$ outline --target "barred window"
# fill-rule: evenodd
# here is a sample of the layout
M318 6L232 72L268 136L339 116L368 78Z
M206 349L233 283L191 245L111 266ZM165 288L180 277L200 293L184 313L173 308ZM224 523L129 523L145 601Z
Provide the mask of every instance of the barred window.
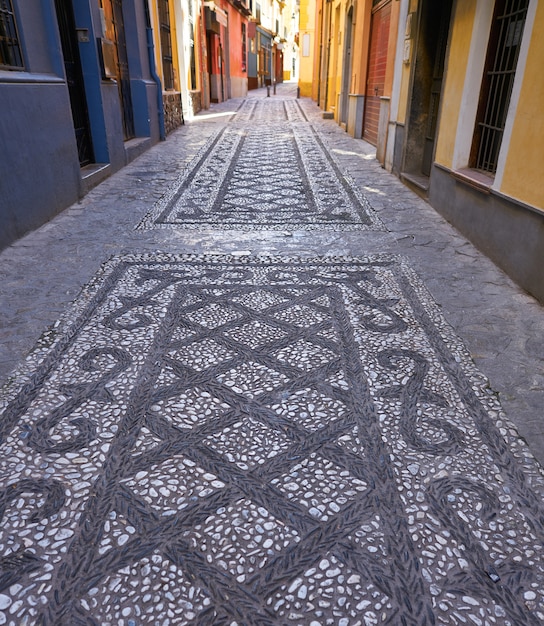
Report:
M471 167L494 175L497 169L499 153L507 117L517 64L528 7L529 0L497 0L488 48L480 97L480 101L471 155Z
M190 47L190 89L194 91L197 87L196 76L196 58L195 51L194 30L194 26L192 22L190 22L190 39L189 43Z
M0 69L19 69L24 68L24 64L19 41L16 22L11 0L0 0Z
M163 69L164 87L165 90L174 90L174 78L172 52L172 47L170 23L169 4L169 0L159 0L159 13L160 29L161 51Z
M188 3L189 23L190 33L189 37L190 55L190 84L189 86L191 90L195 90L197 86L196 77L196 58L195 51L194 28L193 5L191 0Z

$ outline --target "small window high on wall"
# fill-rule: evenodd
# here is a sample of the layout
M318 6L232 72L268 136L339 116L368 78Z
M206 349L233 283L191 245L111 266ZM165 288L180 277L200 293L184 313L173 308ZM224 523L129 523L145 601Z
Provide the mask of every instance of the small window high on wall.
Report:
M25 68L21 51L15 16L12 5L11 0L0 0L0 69L8 69L15 70Z
M490 174L496 173L500 149L509 107L528 6L530 0L497 0L492 25L486 59L471 155L471 167Z

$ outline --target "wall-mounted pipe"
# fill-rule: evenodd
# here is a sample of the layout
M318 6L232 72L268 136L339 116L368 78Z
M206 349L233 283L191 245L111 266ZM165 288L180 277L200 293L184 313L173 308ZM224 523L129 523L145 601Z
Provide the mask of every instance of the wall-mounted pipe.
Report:
M166 139L164 113L164 107L162 93L162 83L156 71L154 54L153 31L151 25L151 21L149 9L148 0L143 0L146 23L146 32L148 55L151 75L157 86L157 100L158 112L159 134L161 142Z
M326 5L328 8L329 13L328 30L328 37L326 63L325 86L325 97L323 111L326 112L328 108L329 79L330 63L331 36L332 22L332 4L331 0L326 0Z

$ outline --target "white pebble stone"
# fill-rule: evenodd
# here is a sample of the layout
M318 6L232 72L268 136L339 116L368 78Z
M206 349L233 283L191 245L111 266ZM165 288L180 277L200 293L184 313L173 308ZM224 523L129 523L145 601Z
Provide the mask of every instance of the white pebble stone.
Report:
M8 608L12 603L12 599L8 596L3 594L0 594L0 610Z

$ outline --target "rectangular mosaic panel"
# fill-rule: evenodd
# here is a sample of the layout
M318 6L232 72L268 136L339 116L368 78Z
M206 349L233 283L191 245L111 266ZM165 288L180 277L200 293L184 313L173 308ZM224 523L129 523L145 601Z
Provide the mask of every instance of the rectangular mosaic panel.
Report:
M411 269L398 257L296 259L207 256L127 255L112 259L63 320L41 342L3 395L0 425L0 622L7 624L271 624L540 624L544 618L543 547L544 525L544 476L503 415L497 399Z
M200 228L205 227L227 229L299 229L384 230L383 226L365 198L336 162L316 131L307 121L298 101L245 100L229 125L213 135L176 183L142 220L138 228Z

